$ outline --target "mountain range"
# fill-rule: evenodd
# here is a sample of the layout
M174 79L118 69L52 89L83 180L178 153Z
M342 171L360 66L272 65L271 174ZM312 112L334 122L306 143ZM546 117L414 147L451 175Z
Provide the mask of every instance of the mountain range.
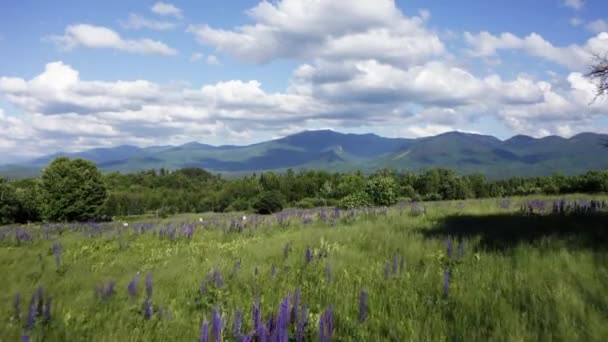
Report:
M104 171L130 172L151 169L197 167L228 175L239 175L270 170L277 171L307 169L338 171L358 170L368 173L384 167L417 172L436 167L450 168L462 173L482 173L493 179L517 176L535 176L556 173L570 174L581 173L589 170L608 169L608 149L601 145L608 140L608 134L582 133L570 138L551 136L540 138L518 135L504 141L491 136L457 132L450 132L428 137L412 139L400 138L387 138L372 134L345 134L329 130L319 130L302 132L278 139L245 146L224 145L216 146L193 142L178 146L167 146L141 147L125 145L109 148L99 148L73 153L58 153L17 164L0 166L0 175L11 177L23 177L34 176L57 156L78 157L93 161Z

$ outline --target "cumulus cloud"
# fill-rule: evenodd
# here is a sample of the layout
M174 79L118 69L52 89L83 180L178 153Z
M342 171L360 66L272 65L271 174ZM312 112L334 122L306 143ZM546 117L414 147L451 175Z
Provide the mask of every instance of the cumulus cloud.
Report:
M207 25L191 25L188 29L200 43L211 45L219 51L234 55L244 60L259 63L265 63L275 59L285 58L304 59L320 58L339 61L343 60L372 58L407 64L420 62L445 53L445 47L437 35L423 26L429 15L428 11L422 11L419 16L411 17L404 16L392 0L360 1L352 2L334 1L284 0L276 3L262 2L247 12L254 23L229 30L213 28Z
M120 24L125 28L130 29L148 29L160 31L171 30L177 27L177 24L173 22L161 21L148 19L142 16L135 14L130 14L127 20Z
M608 20L598 19L596 20L591 22L586 25L586 28L591 31L596 33L607 32L608 32Z
M67 50L71 50L78 47L115 49L132 53L145 54L176 55L177 51L162 42L149 39L144 39L132 40L124 39L117 33L109 28L85 24L77 24L66 27L64 34L51 36L48 39L56 44L61 48Z
M536 33L532 33L524 38L521 38L511 33L503 33L497 36L485 31L478 34L465 33L465 40L471 47L470 54L477 57L486 57L496 55L499 50L522 50L529 54L558 64L574 70L586 69L594 53L604 53L608 52L608 33L600 33L594 37L590 38L584 46L574 44L567 46L559 47L555 46Z
M155 13L159 15L166 16L172 16L176 18L180 19L184 18L181 9L178 8L172 4L164 2L156 2L151 8L150 10Z
M584 7L585 1L583 0L564 0L563 3L564 6L571 8L575 10L580 10Z

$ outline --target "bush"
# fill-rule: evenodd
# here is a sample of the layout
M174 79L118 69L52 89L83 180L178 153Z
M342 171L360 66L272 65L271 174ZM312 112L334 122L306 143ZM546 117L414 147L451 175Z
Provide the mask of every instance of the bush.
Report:
M269 191L262 193L255 203L254 205L254 209L258 214L267 215L277 212L282 211L284 204L284 200L283 196L280 192L275 190L276 191Z
M340 200L338 206L344 209L351 209L363 207L368 207L372 205L372 204L366 192L361 191L353 194L348 195Z
M369 199L373 205L382 206L387 206L394 205L397 201L397 185L393 178L385 176L379 176L373 178L368 181L366 185L365 190Z

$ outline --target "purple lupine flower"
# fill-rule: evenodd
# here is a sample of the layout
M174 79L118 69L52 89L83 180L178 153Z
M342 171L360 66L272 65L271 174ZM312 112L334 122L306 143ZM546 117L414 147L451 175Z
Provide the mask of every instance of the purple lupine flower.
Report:
M330 340L326 337L325 318L325 314L322 314L319 320L319 341L321 342L325 342Z
M250 332L250 334L248 334L244 336L242 336L240 341L243 342L252 342L253 340L253 336Z
M450 278L450 274L449 270L445 270L444 273L443 292L444 297L448 298L449 292Z
M51 311L52 297L48 297L44 307L42 317L43 315L43 321L46 325L47 324L50 322L51 318Z
M215 280L215 284L217 288L221 288L223 285L223 281L219 267L219 266L216 265L214 269L213 274Z
M302 310L301 317L296 325L296 342L303 342L304 338L304 332L307 322L308 318L307 307L304 303L304 305L302 305Z
M53 245L53 252L55 257L56 265L59 269L61 262L61 246L59 243L55 242Z
M21 342L29 342L30 340L29 335L23 335L21 339Z
M304 215L303 222L305 224L309 224L313 222L313 221L312 217L311 217L307 215L305 217Z
M131 281L128 285L128 292L131 297L134 298L137 296L137 286L139 279L139 272L137 272L133 279Z
M326 266L326 280L329 284L331 282L332 278L332 274L331 265L328 263Z
M233 335L236 340L240 339L242 336L242 325L243 313L239 310L237 310L235 314L233 328Z
M330 305L326 313L326 325L327 331L328 341L330 341L333 335L334 329L333 308Z
M367 318L367 299L368 295L366 291L364 290L362 291L361 291L359 307L359 320L362 324Z
M108 299L115 294L115 283L114 281L110 281L107 286L104 290L102 295L103 299L107 300Z
M449 236L446 241L446 254L448 258L451 258L452 256L452 240Z
M294 299L293 306L291 312L291 321L295 322L296 324L299 320L298 316L297 318L299 307L299 305L301 293L300 288L297 288L294 295Z
M26 325L26 328L29 330L33 329L35 324L36 310L36 304L35 306L36 300L36 294L33 294L31 300L29 307Z
M223 323L219 311L217 307L213 307L213 311L212 332L214 339L215 342L220 342L222 338L222 333Z
M252 315L253 319L253 328L256 333L257 333L261 325L261 313L260 300L258 295L255 300L253 307L253 311Z
M277 331L277 341L282 342L286 342L288 339L288 329L290 322L291 311L290 310L290 295L288 294L281 303L278 314Z
M150 302L150 297L147 297L145 300L143 307L144 309L144 318L146 319L150 319L153 315L153 308L151 303Z
M305 260L307 264L311 262L313 258L312 252L310 246L307 246L306 249L305 256Z
M152 275L151 273L147 273L146 277L145 286L146 294L147 298L151 298L153 292L152 281Z
M205 320L202 324L199 338L199 342L208 342L208 322Z
M268 332L266 327L264 324L260 324L257 330L256 331L257 341L260 342L267 342Z

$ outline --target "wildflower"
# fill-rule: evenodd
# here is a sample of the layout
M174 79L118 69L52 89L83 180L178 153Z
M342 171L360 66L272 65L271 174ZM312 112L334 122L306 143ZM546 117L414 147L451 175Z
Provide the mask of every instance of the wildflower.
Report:
M150 297L147 297L144 303L144 317L145 319L149 319L152 317L153 313L153 308L150 302Z
M260 301L259 297L256 297L253 308L253 330L257 332L261 325L261 314Z
M312 261L313 257L312 252L310 248L310 246L307 246L305 254L305 259L306 263L310 263Z
M139 272L137 272L133 279L131 281L128 286L128 292L131 297L134 298L137 296L137 285L139 278Z
M290 323L290 318L291 314L290 307L290 295L287 295L281 303L278 314L277 331L277 340L282 342L288 340L288 327Z
M241 311L237 310L235 314L233 329L233 335L235 339L236 340L240 339L242 335L242 323L243 315Z
M324 314L320 318L319 327L319 331L320 341L327 342L331 341L333 334L334 329L333 322L333 310L331 305Z
M202 323L201 330L199 340L199 342L207 342L208 340L208 323L206 320Z
M297 288L295 292L293 306L291 312L291 321L296 322L300 321L299 320L297 316L299 307L301 292L299 288Z
M307 309L307 305L302 305L302 310L301 317L298 323L296 323L296 341L299 342L303 342L304 330L306 326L308 317Z
M26 325L27 329L29 330L33 329L35 324L36 310L35 301L36 303L36 295L35 292L32 296L28 312L27 320Z
M57 242L53 244L53 252L55 256L56 266L59 268L61 261L61 245Z
M30 340L29 336L27 335L23 335L21 339L21 342L29 342Z
M218 307L214 307L213 311L212 332L214 339L215 342L217 342L221 341L222 337L222 333L223 323L219 312L217 308Z
M367 299L368 295L366 291L364 290L362 291L361 292L359 306L359 320L362 324L367 318Z

